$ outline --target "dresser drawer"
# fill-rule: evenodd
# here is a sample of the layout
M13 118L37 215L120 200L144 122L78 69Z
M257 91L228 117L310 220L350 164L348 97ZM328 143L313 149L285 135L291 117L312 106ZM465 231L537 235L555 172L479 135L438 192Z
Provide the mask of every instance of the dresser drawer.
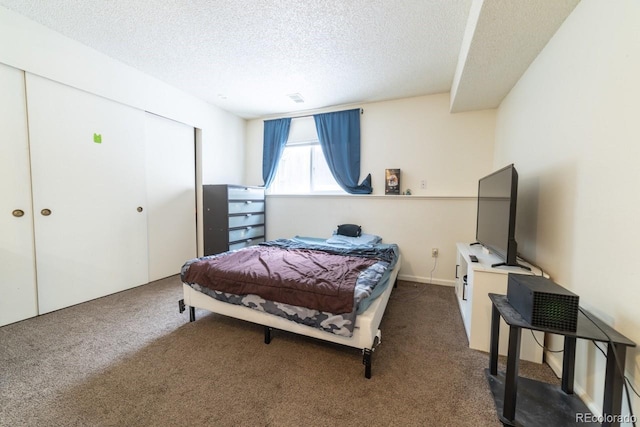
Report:
M229 249L230 251L240 249L254 245L264 242L266 240L263 238L259 238L255 239L248 239L244 241L234 243L229 245Z
M203 208L202 212L203 224L204 255L211 255L248 246L265 241L266 229L266 213L265 188L254 186L219 184L211 184L203 186L202 192L203 200Z
M242 187L228 187L228 194L229 200L264 200L264 189L260 188Z
M230 228L235 228L248 226L253 225L260 225L264 224L264 214L255 214L249 213L247 214L230 216L228 223Z
M232 242L251 238L264 236L264 226L248 226L243 228L231 230L229 232L229 242Z
M264 201L254 201L249 200L245 201L230 201L228 205L228 214L247 213L260 213L264 212L265 205Z

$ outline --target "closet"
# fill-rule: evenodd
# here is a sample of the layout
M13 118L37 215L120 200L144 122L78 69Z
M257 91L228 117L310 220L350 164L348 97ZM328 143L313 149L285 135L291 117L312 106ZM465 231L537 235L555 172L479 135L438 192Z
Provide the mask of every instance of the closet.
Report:
M0 267L0 325L56 310L146 283L152 280L178 273L182 262L196 254L194 129L190 127L96 95L0 64L1 91L11 96L0 98L2 151L2 216L0 222L2 261Z
M156 280L176 274L187 259L195 258L197 253L196 235L195 152L195 131L193 127L146 112L145 122L146 160L146 183L147 201L149 276L150 281Z
M0 325L6 324L37 315L38 311L36 289L32 203L27 121L26 116L26 102L24 94L24 73L19 70L0 64L0 139Z

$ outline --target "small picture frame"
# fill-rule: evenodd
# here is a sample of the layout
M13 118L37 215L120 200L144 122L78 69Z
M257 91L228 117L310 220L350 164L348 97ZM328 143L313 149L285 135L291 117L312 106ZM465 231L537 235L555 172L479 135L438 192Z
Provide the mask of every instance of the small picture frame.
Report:
M401 169L385 169L385 194L400 195L400 181Z

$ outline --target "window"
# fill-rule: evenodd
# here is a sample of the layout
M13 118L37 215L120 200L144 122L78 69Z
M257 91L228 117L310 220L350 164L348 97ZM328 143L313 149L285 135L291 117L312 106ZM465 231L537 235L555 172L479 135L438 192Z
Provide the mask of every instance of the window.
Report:
M270 187L270 194L292 194L345 193L335 180L327 164L318 140L312 142L287 144L283 152L276 175Z
M281 157L275 177L269 188L269 194L347 194L344 190L338 185L330 171L319 143L314 121L312 117L292 119L288 141Z

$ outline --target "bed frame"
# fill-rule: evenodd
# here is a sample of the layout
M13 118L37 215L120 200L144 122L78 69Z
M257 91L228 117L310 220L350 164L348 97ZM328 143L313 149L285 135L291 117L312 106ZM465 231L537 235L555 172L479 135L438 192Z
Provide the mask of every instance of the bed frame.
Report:
M264 326L264 342L268 345L271 341L271 330L275 329L287 331L355 348L361 349L365 368L365 375L367 379L371 378L372 355L376 348L381 342L381 332L379 327L391 293L393 288L397 286L397 278L401 263L400 255L396 264L390 275L389 284L383 293L373 301L366 311L356 317L356 322L353 335L349 337L341 336L315 328L297 323L281 317L242 306L219 301L183 283L184 298L178 301L180 314L189 308L190 322L195 321L195 308L204 309L211 312L247 321Z

